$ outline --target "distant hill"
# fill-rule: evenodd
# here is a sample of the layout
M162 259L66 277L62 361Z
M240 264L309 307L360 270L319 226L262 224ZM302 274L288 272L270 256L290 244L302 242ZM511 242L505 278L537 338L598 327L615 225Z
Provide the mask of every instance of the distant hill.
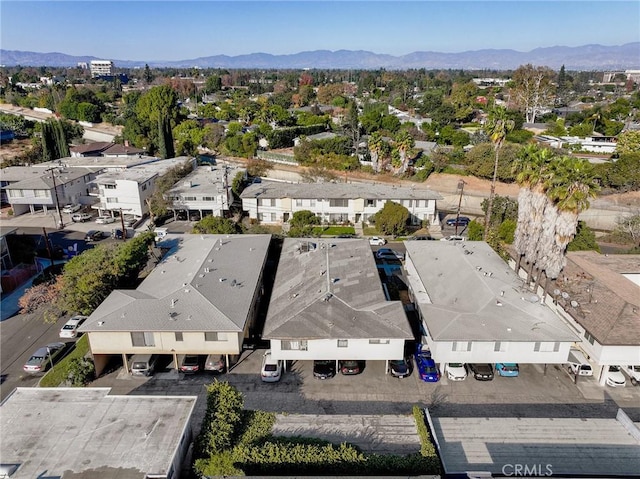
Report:
M633 69L640 69L640 41L618 46L588 45L573 47L558 46L539 48L526 52L504 49L489 49L456 53L444 53L425 51L396 56L363 51L340 50L336 51L320 50L303 52L287 55L273 55L265 53L257 53L235 56L219 55L174 61L134 61L113 59L115 66L123 68L144 67L145 63L152 67L199 68L228 68L233 69L250 68L273 69L277 68L286 69L320 68L325 69L376 69L380 68L401 70L422 68L429 69L490 69L503 70L514 69L524 64L544 65L558 70L563 64L567 70L588 70L599 71ZM100 58L89 56L74 56L61 53L46 53L0 50L0 64L6 66L38 66L69 67L76 66L78 62L88 62Z

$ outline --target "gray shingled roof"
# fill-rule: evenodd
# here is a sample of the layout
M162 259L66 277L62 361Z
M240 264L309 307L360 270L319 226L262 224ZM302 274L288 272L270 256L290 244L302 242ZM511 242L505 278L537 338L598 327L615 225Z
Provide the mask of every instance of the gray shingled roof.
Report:
M567 253L567 263L561 275L550 289L556 288L570 296L566 299L559 295L558 300L565 310L601 344L612 345L640 345L640 286L623 274L640 274L640 255L604 255L591 251ZM572 307L570 301L577 301L578 307Z
M484 242L405 242L409 262L413 263L418 276L426 291L415 291L417 285L410 272L409 280L418 298L418 303L431 335L435 340L450 341L574 341L578 338L552 310L538 302L530 302L533 294L523 287L523 282L507 264Z
M428 189L399 187L379 184L349 183L287 183L262 181L262 183L254 184L246 188L240 195L242 199L251 198L293 198L306 199L310 198L321 199L359 198L370 199L417 199L438 200L443 199L438 193Z
M82 327L82 331L205 331L238 332L244 330L256 289L261 287L260 280L270 241L271 235L171 235L161 244L174 246L171 250L136 290L117 290L111 293L91 315Z
M9 167L1 170L1 175L2 181L9 181L13 182L3 188L8 189L23 189L27 190L40 189L49 189L53 188L53 179L51 176L51 171L47 171L40 168L30 167ZM62 185L87 175L91 174L97 170L94 168L87 168L78 167L74 168L61 168L56 170L56 185Z
M224 185L225 165L218 165L216 166L200 166L178 182L167 192L167 195L185 194L192 193L209 193L213 195L217 193L225 193ZM227 167L227 182L230 187L237 173L246 171L247 169L233 166Z
M366 239L335 239L327 240L286 238L284 242L263 334L264 339L287 339L392 338L411 339L413 336L401 303L397 301L386 301L371 249ZM307 252L303 251L308 244L316 246Z

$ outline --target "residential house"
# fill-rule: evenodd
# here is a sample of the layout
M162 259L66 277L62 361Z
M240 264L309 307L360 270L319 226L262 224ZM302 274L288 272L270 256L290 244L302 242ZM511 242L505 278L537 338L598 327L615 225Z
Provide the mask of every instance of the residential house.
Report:
M0 422L3 438L0 448L3 473L12 470L6 477L13 479L53 478L156 479L180 479L194 435L190 423L197 400L197 396L163 396L110 394L110 388L19 388L14 390L0 405Z
M580 347L594 363L597 378L602 385L606 379L606 370L609 365L640 365L640 255L605 255L592 251L567 252L567 263L560 276L550 285L548 296L550 302L578 333L582 339Z
M146 153L145 150L129 146L127 141L124 145L111 142L95 142L91 143L70 147L71 157L87 157L108 156L117 157L140 156Z
M435 360L441 363L495 363L499 362L551 364L566 363L571 345L580 340L576 333L553 311L529 291L523 282L487 243L474 241L456 242L439 242L405 242L406 252L405 272L411 299L414 303L422 325L422 343L428 345Z
M65 167L42 168L13 166L2 169L0 173L1 178L2 202L10 204L15 216L26 213L45 212L43 213L55 212L66 204L73 203L81 203L85 204L90 201L88 184L95 178L99 168Z
M339 136L343 136L332 132L322 132L316 134L305 136L304 139L306 141L319 141L333 139ZM299 146L303 138L297 137L293 139L294 147Z
M383 208L387 201L393 201L404 206L409 210L411 223L417 225L427 220L432 225L439 224L436 201L443 198L437 193L423 188L398 187L380 184L344 183L286 183L266 181L249 186L240 195L244 210L248 212L250 218L268 224L278 224L288 222L296 211L310 210L325 223L358 223L370 220L375 214Z
M285 238L281 253L262 337L270 341L272 354L275 359L288 360L352 360L385 361L404 358L405 341L414 338L401 301L388 301L379 276L370 245L366 239L330 239Z
M187 157L179 157L135 166L122 171L111 171L98 175L93 182L97 186L89 192L98 198L98 202L91 206L98 211L100 215L129 214L139 219L150 211L147 202L155 191L157 180L171 169L190 161L195 167L195 159Z
M262 279L271 235L169 235L161 242L169 251L136 290L115 290L94 311L80 329L87 334L97 371L101 371L113 356L121 356L125 366L131 354L152 354L165 355L168 362L178 365L178 354L219 354L228 356L240 354L245 340L256 335L256 318L263 291Z
M233 195L231 188L233 180L238 173L244 173L246 169L233 166L219 165L201 166L181 180L164 195L172 204L171 208L175 215L182 210L190 217L193 212L201 218L208 215L223 217L233 202Z

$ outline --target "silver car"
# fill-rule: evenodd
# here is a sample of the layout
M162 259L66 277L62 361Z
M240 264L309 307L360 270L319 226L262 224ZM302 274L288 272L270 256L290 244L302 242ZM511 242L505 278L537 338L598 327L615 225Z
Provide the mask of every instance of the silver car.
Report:
M59 342L51 343L35 351L23 367L24 372L33 374L46 371L48 367L52 365L56 358L62 354L66 346L65 343Z

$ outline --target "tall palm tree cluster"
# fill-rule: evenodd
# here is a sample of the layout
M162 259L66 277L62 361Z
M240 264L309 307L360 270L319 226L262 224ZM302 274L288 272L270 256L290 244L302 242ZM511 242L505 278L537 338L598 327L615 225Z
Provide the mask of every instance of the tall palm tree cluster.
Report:
M533 145L524 148L515 166L516 180L521 187L518 199L518 219L514 244L518 257L516 270L518 271L522 260L529 264L529 282L537 269L536 285L538 285L543 271L547 279L556 279L566 264L565 254L567 246L576 233L579 213L589 207L589 199L594 197L599 189L591 164L586 160L573 157L556 155L552 150Z

